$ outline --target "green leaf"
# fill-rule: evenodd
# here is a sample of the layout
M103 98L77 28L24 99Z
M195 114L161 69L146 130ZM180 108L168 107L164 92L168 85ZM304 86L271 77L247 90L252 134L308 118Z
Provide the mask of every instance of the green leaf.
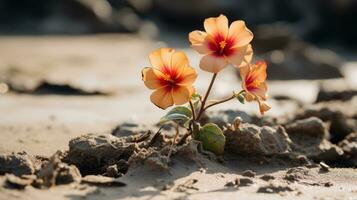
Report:
M236 96L236 97L240 103L244 104L245 102L245 98L243 94L240 94Z
M226 140L222 130L215 124L213 123L207 123L209 124L205 124L199 132L198 135L198 139L202 142L204 150L210 151L218 155L220 155L224 153L225 142Z
M201 101L202 98L201 95L200 95L196 93L194 94L193 94L191 98L193 103L194 108L197 110Z
M171 121L173 121L182 125L186 126L191 118L192 117L192 113L190 109L184 106L179 106L175 107L171 110L163 117L160 119L159 124L162 124Z

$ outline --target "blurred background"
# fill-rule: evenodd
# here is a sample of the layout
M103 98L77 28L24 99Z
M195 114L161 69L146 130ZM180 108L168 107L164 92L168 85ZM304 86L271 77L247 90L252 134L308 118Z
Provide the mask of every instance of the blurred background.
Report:
M204 92L211 75L198 69L200 55L189 48L188 33L196 29L203 29L204 18L225 14L231 22L242 18L254 33L253 46L255 53L255 59L265 59L268 63L268 75L272 108L268 115L279 116L293 111L303 104L318 102L331 98L335 91L344 91L343 95L337 97L343 100L350 100L357 92L357 25L357 0L351 0L205 0L4 0L0 0L0 119L1 141L9 141L0 145L0 151L27 150L34 153L53 153L54 147L46 144L57 144L55 148L66 148L68 139L77 135L88 132L105 132L120 122L127 121L137 121L148 123L156 122L164 113L149 102L150 91L146 89L141 81L141 69L149 65L147 56L152 50L167 46L185 51L188 55L191 63L200 73L196 86L199 92ZM215 88L215 97L220 98L229 95L231 91L240 89L239 75L230 67L221 74ZM257 104L242 105L234 102L218 108L240 109L257 114ZM283 103L284 99L294 99Z

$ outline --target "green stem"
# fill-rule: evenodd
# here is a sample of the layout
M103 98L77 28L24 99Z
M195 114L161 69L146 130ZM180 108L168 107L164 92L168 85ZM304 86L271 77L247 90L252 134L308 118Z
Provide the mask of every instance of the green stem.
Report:
M205 105L211 90L214 82L217 76L217 73L214 73L208 88L206 93L202 102L201 108L196 119L198 121L202 115L203 114Z
M191 108L192 114L192 120L195 121L196 120L196 116L194 107L192 102L190 99L189 103Z
M232 95L232 96L218 101L211 104L205 107L204 110L205 111L209 108L216 105L229 101L235 98L235 95Z

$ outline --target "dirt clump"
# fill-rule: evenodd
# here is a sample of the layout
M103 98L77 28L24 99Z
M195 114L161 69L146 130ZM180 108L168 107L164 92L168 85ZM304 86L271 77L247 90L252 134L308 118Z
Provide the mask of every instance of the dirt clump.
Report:
M55 185L66 184L68 184L74 182L80 182L81 176L80 172L79 171L76 166L67 164L67 163L62 162L63 156L64 158L64 153L60 151L58 151L51 157L50 158L48 162L43 164L42 168L37 172L37 176L39 180L37 180L37 183L38 187L51 187Z
M129 169L135 168L143 165L147 166L151 169L156 170L162 170L167 171L169 168L169 158L165 155L162 154L162 152L158 151L151 147L147 149L143 148L134 152L128 161L129 165Z
M118 138L109 134L103 135L88 134L72 139L69 143L69 151L66 160L69 164L73 164L77 166L83 174L87 174L104 173L102 170L104 166L108 166L114 164L121 159L127 160L131 155L136 147L134 143L126 142L126 138Z
M291 141L284 128L280 126L274 127L270 127L266 126L260 127L253 124L245 123L241 123L238 129L234 130L230 128L225 130L224 133L226 137L226 152L228 152L240 155L248 155L261 156L276 155L286 153L291 151L290 147Z
M17 176L34 174L35 170L34 158L30 156L27 152L23 151L23 152L8 154L0 154L0 174L10 173L15 175Z
M256 191L259 193L272 193L289 192L294 191L294 189L287 185L283 184L269 183L268 185L259 187L260 188Z

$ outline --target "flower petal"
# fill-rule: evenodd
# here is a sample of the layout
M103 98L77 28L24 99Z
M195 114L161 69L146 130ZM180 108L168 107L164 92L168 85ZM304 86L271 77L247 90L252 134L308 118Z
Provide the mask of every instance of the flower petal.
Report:
M227 57L229 62L237 67L241 67L247 65L251 60L253 55L253 51L250 44L246 46L240 47L239 48L235 48L233 52L234 52L233 54L228 57Z
M194 31L189 33L189 40L191 44L191 47L197 51L198 53L203 54L207 54L211 52L208 47L207 37L207 33L202 31Z
M265 100L267 99L267 85L264 81L264 83L261 83L257 88L252 91L249 91L252 93L262 99Z
M192 86L187 86L187 88L189 91L190 97L194 94L196 90L195 91L195 87L191 85Z
M158 77L154 72L153 68L149 67L147 67L142 70L142 80L143 80L146 87L150 89L156 89L164 86L160 81Z
M156 69L159 69L160 70L163 66L164 65L161 58L161 54L160 50L156 50L156 51L151 52L149 56L149 59L152 67Z
M149 55L150 62L153 68L158 70L162 72L164 68L164 67L169 68L170 68L171 64L172 54L175 52L174 49L168 48L161 48L161 49L154 51ZM155 71L154 71L155 73L157 72Z
M204 22L204 27L207 33L213 37L214 37L218 35L224 36L223 37L224 40L227 37L228 33L228 21L227 17L221 14L220 16L215 18L216 17L207 18Z
M163 87L158 89L151 94L150 98L152 102L153 103L157 106L162 109L164 109L168 108L168 107L173 105L174 102L173 101L171 90L171 88L169 87Z
M248 102L252 101L256 99L256 96L255 96L248 91L246 90L245 94L245 98Z
M258 101L260 112L263 116L265 114L263 113L271 109L271 105L270 107L265 101Z
M191 96L188 88L184 86L178 86L178 87L172 90L172 94L173 100L175 105L181 105L188 102L189 101Z
M214 73L217 73L227 66L227 61L225 57L217 57L211 54L210 54L203 56L200 62L200 67L202 70Z
M196 72L192 67L188 66L189 67L184 67L182 73L181 72L181 77L183 77L183 79L184 80L180 81L179 85L187 85L185 86L191 85L193 84L197 77L197 73Z
M263 82L265 81L267 77L267 73L266 72L267 66L265 62L263 61L258 61L257 60L256 65L253 65L251 74L255 81L256 80L258 82Z
M251 42L253 38L253 34L246 26L244 21L240 20L236 21L235 21L230 25L229 29L228 38L232 39L235 42L234 47L241 47L247 45Z
M185 53L181 51L177 51L179 52L174 52L172 55L170 67L172 74L172 75L176 74L176 77L182 76L181 75L183 71L189 64L188 58L187 57Z

